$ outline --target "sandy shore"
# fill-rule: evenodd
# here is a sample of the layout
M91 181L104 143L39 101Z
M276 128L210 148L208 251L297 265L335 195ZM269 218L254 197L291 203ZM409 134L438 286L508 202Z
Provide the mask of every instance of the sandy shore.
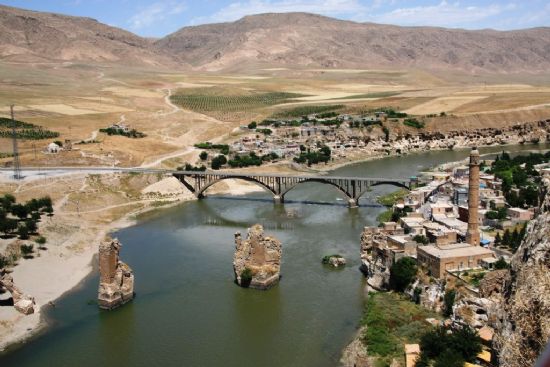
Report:
M24 185L15 187L13 182L0 182L3 192L15 192L20 202L43 194L46 186L60 185L56 188L62 192L68 190L66 195L54 198L56 193L52 194L56 211L54 216L43 220L40 226L40 232L48 238L47 250L35 251L35 257L31 259L20 259L12 269L12 274L15 284L25 293L35 297L38 311L28 317L18 313L13 307L7 306L0 307L0 351L14 344L24 341L38 332L45 326L47 321L42 316L42 310L53 305L58 298L75 287L92 272L98 246L102 239L110 233L135 224L137 216L148 211L175 205L195 199L194 195L188 191L173 177L162 179L141 189L139 196L132 200L116 204L118 198L109 200L98 193L92 198L85 198L90 201L113 202L113 205L105 206L100 204L97 209L93 206L85 211L83 203L79 203L79 216L74 210L74 201L70 197L79 195L89 179L80 174L69 177L50 178L46 184L31 184L32 189L25 189ZM260 187L249 183L229 181L217 184L209 190L210 194L244 195L251 192L262 191ZM80 186L72 184L79 180L85 182ZM26 192L20 200L17 193ZM110 221L114 214L118 219Z

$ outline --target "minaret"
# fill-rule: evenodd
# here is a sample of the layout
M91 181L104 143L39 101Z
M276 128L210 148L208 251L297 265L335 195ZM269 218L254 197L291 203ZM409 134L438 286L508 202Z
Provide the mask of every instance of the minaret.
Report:
M480 234L478 226L478 217L479 195L479 185L480 163L480 155L477 148L473 148L470 154L469 175L468 214L468 227L466 237L466 242L473 246L480 246Z

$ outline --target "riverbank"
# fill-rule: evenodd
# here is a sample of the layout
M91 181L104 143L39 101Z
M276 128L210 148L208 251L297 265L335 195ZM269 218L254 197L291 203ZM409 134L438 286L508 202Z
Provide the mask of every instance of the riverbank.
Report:
M134 224L137 215L149 211L176 205L184 201L194 200L194 196L180 185L155 175L136 175L107 174L103 175L72 175L68 177L50 177L22 183L8 182L0 183L1 192L13 192L22 201L48 193L55 202L55 215L41 223L41 231L48 239L48 250L31 260L21 260L19 265L15 267L13 275L16 283L23 291L35 297L39 307L52 302L79 284L92 270L92 261L100 241L108 233ZM40 317L40 313L27 317L18 314L11 307L0 307L0 313L12 309L13 313L0 316L0 345L4 348L9 345L26 339L37 332L45 323ZM261 190L257 185L228 181L213 187L209 193L219 193L240 195Z
M141 175L133 175L132 179L126 180L118 174L90 175L74 174L74 175L19 182L10 181L0 182L0 192L13 193L19 201L26 201L34 197L43 196L46 192L53 198L55 210L54 216L46 219L40 224L40 233L48 239L46 246L47 250L36 250L33 259L20 258L11 271L15 284L25 293L34 297L37 305L35 313L27 316L20 314L12 307L4 306L0 308L0 352L12 345L21 343L38 333L48 325L42 314L46 307L55 307L55 301L79 285L93 270L94 259L99 243L110 233L136 224L136 218L145 213L174 206L195 199L194 195L183 188L175 178L168 178L148 180L140 179ZM246 183L234 182L225 182L213 187L209 193L216 194L242 195L259 190L257 186ZM111 185L121 187L119 191L109 189ZM8 243L3 245L0 249L8 247ZM102 203L111 203L107 207ZM16 244L17 239L11 241Z

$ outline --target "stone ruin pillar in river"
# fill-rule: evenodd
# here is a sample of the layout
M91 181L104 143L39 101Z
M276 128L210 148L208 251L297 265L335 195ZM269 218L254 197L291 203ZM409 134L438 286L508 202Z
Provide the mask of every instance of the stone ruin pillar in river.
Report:
M235 235L235 244L236 246L233 265L236 281L240 286L258 289L267 289L276 284L280 278L280 269L282 250L281 242L274 237L264 236L263 227L257 224L248 229L248 238L243 240L239 231Z
M108 239L99 245L99 263L100 281L98 293L98 304L100 308L110 310L118 307L132 300L134 296L134 276L131 268L119 259L119 254L121 245L118 239Z

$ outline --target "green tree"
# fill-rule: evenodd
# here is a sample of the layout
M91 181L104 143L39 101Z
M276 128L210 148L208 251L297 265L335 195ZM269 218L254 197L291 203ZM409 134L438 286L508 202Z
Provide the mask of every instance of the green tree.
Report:
M390 269L390 287L396 291L403 292L411 283L414 279L416 275L417 271L417 267L416 262L413 258L409 257L403 257L396 262Z
M248 124L248 129L256 129L257 127L257 123L254 121L252 121L252 122Z
M31 219L27 219L25 222L25 224L29 232L29 233L33 234L37 232L38 228L36 221L35 221Z
M497 246L501 245L502 241L502 239L499 232L498 231L495 237L494 244L496 246Z
M502 243L505 247L509 247L509 249L512 245L512 240L511 235L508 229L507 228L504 232L503 238L502 239Z
M29 213L29 212L26 206L21 204L14 204L11 209L12 214L16 216L21 219L26 219Z
M10 218L5 218L2 220L0 220L0 232L4 233L5 235L9 235L13 233L17 228L18 224L17 220Z
M507 263L504 259L503 257L500 257L496 263L495 261L494 268L495 269L497 270L509 268Z
M19 238L25 240L29 238L29 230L26 224L27 223L19 223L18 228L18 232Z
M453 308L456 296L456 292L454 289L450 289L446 291L444 295L444 307L443 312L444 316L449 317L451 316L453 312Z

